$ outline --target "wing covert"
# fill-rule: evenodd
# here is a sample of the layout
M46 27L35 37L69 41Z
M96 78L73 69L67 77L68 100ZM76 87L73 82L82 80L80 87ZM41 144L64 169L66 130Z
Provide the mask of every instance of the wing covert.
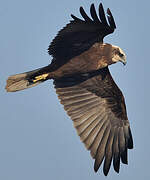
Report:
M94 170L97 172L102 162L104 161L103 171L106 176L109 171L111 165L112 159L115 172L119 172L120 164L120 160L125 164L127 164L127 150L133 148L133 142L128 119L127 116L124 99L121 92L113 80L109 72L108 68L104 68L104 69L86 74L75 75L71 77L64 77L61 79L54 80L55 88L61 103L64 105L64 108L73 121L73 123L81 140L84 144L87 149L90 150L91 156L95 159Z

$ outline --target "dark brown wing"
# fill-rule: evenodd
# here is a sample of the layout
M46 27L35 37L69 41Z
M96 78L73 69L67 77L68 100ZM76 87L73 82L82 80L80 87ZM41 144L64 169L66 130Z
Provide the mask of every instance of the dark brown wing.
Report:
M87 149L91 151L91 155L95 160L94 169L96 172L99 168L104 159L103 171L106 176L109 171L112 159L115 172L119 172L120 164L120 158L123 164L127 164L127 149L133 148L133 142L128 119L123 95L113 80L107 67L98 71L93 72L85 74L75 75L71 77L64 77L60 79L54 80L55 88L61 103L64 105L64 108L73 121L74 125L81 140L85 145Z
M87 50L96 42L103 42L103 38L107 35L114 32L114 30L116 27L113 17L109 9L107 10L108 18L108 22L107 22L102 4L99 5L99 17L97 16L94 4L92 4L90 10L91 15L92 19L87 16L89 15L87 15L82 7L80 7L80 12L84 20L82 20L78 18L73 15L71 15L73 19L70 23L66 25L63 29L59 31L57 35L54 39L50 45L48 49L49 54L53 56L53 58L52 63L56 63L59 67L64 64L69 60L74 57L82 53Z

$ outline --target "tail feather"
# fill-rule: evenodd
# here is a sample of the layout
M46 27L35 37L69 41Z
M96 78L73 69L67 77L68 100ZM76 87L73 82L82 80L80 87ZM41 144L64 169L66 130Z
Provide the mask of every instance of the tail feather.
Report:
M19 74L13 75L8 77L6 86L5 88L7 92L14 92L22 90L33 87L37 85L46 80L47 80L48 73L45 72L45 68L46 70L45 66L44 68L42 68L31 71Z

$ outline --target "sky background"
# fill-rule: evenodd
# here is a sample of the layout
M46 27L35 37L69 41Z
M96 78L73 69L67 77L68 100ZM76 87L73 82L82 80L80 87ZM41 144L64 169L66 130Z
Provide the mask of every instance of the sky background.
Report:
M124 1L116 0L77 0L73 1L67 0L38 0L1 0L0 3L0 91L0 180L42 180L59 179L64 180L68 179L75 180L79 179L94 180L105 179L101 167L98 173L94 173L93 166L94 162L77 135L72 122L66 114L55 93L52 81L45 82L36 87L23 91L15 93L6 93L5 89L6 79L10 75L27 71L49 64L52 58L48 55L47 51L48 45L62 27L69 22L71 13L79 16L79 7L83 6L88 13L91 2L97 7L100 2L103 2L105 10L109 7L111 9L117 25L116 31L111 35L105 38L105 42L120 46L125 52L127 56L127 64L125 67L120 63L111 66L111 72L113 77L125 96L128 114L129 119L134 140L134 149L129 151L129 166L121 165L120 174L115 173L112 167L107 179L111 180L123 179L121 180L132 179L140 180L150 178L150 168L149 164L150 158L150 121L149 117L150 83L149 76L150 78L150 59L149 55L150 51L149 40L150 27L149 16L150 1L146 1L128 0Z

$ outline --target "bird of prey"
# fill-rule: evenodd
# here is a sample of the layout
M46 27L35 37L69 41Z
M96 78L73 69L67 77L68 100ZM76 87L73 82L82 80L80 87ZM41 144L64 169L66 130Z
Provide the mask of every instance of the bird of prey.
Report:
M52 62L48 66L20 74L15 75L8 77L6 88L7 92L14 92L35 86L47 80L53 80L57 95L68 114L71 118L81 140L90 152L91 156L95 159L94 168L96 173L103 161L103 169L104 175L108 174L112 162L115 171L119 173L120 165L120 161L126 165L128 162L127 157L128 149L133 149L133 141L127 114L125 102L123 95L111 76L108 66L119 61L126 65L126 55L120 47L103 42L104 37L114 32L116 28L115 22L109 7L107 10L107 19L102 4L100 3L97 15L94 4L90 5L90 12L91 16L90 18L82 7L80 7L81 19L71 14L72 20L64 28L60 30L49 46L48 53L53 57Z

